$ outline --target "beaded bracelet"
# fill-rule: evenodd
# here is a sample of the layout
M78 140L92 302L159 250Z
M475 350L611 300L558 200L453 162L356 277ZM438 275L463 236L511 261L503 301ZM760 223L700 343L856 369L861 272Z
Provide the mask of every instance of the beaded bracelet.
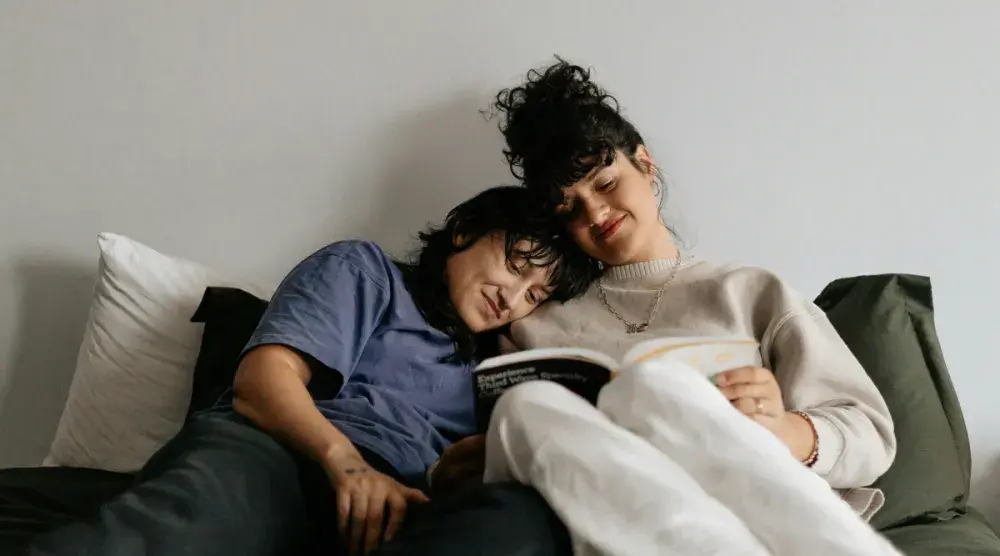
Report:
M819 440L817 430L811 417L807 414L798 410L790 412L799 416L805 420L811 429L813 440L813 447L811 452L807 458L802 463L807 467L812 467L818 459L819 453Z

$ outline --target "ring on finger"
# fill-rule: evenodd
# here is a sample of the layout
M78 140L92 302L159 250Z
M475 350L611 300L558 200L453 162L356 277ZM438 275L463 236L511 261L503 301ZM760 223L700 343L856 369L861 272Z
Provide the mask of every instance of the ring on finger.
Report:
M756 413L764 413L764 409L763 405L762 400L761 398L754 398L755 403Z

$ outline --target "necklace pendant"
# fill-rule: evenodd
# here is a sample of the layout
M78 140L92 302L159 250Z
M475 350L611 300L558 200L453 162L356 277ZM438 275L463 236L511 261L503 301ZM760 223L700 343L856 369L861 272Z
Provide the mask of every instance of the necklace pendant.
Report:
M629 323L626 327L627 334L635 334L643 332L646 330L647 326L646 324L633 324Z

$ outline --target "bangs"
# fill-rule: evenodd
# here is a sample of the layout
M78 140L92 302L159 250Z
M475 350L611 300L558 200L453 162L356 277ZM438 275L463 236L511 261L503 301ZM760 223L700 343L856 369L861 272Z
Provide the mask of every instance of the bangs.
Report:
M508 231L505 237L505 257L508 264L513 267L552 268L546 285L552 290L550 297L555 300L567 300L583 293L600 272L596 262L584 253L566 237L559 235L545 237L538 234L521 232L517 233ZM524 243L530 247L524 248Z
M517 234L508 232L505 239L505 255L508 263L516 265L520 263L531 267L544 268L559 264L563 256L552 243L542 241L539 237L528 234ZM525 249L518 246L523 242L529 244L529 248Z
M542 194L544 202L550 210L562 203L565 197L564 190L583 180L597 171L614 163L617 149L609 138L596 138L588 137L584 130L580 130L580 135L574 140L561 141L537 159L542 162L534 167L526 162L525 175L533 178L526 181L526 185Z

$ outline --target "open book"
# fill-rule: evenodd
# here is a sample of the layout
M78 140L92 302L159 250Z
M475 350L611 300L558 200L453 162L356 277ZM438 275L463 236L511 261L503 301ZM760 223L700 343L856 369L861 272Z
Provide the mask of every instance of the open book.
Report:
M473 371L476 402L476 415L479 432L485 432L494 407L502 394L517 384L533 380L548 380L559 384L595 404L600 390L620 372L626 372L629 366L652 360L667 360L685 363L710 377L720 372L744 366L761 366L760 346L755 339L743 337L679 337L653 339L642 342L630 349L620 361L600 352L583 348L542 348L506 354L484 360Z

